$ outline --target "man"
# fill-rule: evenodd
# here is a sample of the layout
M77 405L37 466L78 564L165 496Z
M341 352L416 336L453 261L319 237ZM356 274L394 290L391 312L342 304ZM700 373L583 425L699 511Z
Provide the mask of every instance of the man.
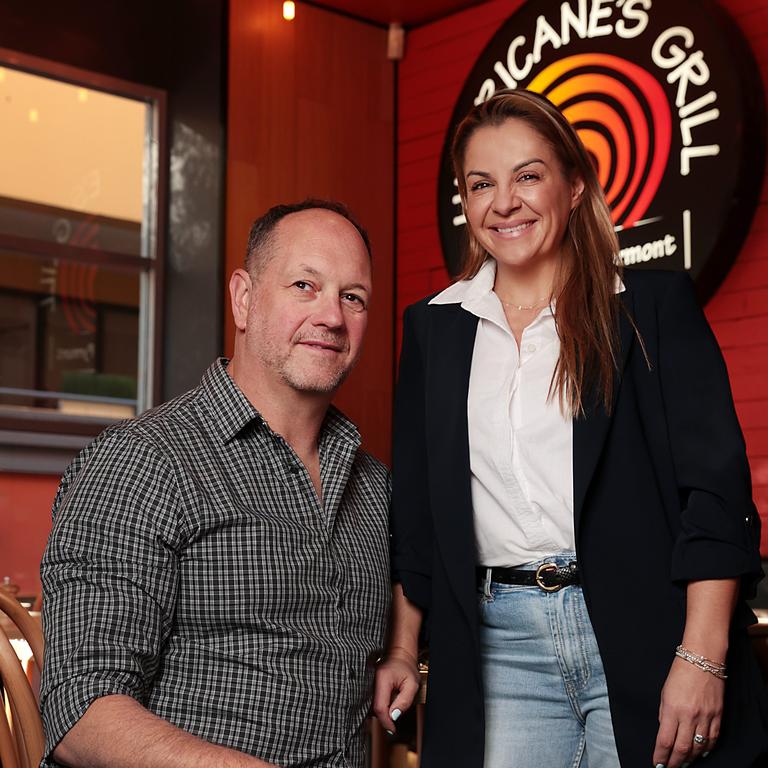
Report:
M310 201L273 208L252 226L245 268L236 270L229 283L236 331L234 357L214 363L196 389L139 417L109 428L67 469L54 505L54 528L42 563L47 644L41 702L47 740L45 765L184 768L189 765L250 768L363 766L362 725L368 710L373 660L383 641L389 586L387 516L389 477L384 467L362 451L356 428L329 403L360 353L371 292L370 250L365 233L338 203Z

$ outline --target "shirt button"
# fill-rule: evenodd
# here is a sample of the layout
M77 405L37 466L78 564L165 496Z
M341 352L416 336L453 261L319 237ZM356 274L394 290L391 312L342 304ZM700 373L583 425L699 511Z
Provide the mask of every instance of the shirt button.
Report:
M299 473L299 468L296 464L292 464L288 466L288 470L291 474L295 475Z
M531 354L535 352L536 350L536 345L534 344L529 343L524 346L524 351L527 353Z

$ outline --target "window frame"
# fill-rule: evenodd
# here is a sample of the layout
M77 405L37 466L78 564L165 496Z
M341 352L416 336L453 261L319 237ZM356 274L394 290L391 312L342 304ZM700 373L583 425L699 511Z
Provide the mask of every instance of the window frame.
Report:
M40 260L60 259L123 269L139 275L142 292L147 291L146 301L141 301L139 315L137 390L137 414L159 402L162 390L163 330L163 306L168 195L168 178L167 93L162 90L0 47L0 66L58 80L66 83L144 102L149 107L145 139L150 157L144 179L144 203L141 256L76 246L0 233L0 246ZM6 409L0 404L0 471L34 473L59 472L75 451L116 419Z

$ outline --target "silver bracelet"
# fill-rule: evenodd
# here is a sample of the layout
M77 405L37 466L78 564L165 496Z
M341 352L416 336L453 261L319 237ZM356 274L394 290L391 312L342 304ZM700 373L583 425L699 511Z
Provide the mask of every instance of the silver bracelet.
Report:
M678 645L675 651L676 656L690 663L700 669L713 675L718 678L723 680L727 679L725 664L708 659L687 649L683 645Z

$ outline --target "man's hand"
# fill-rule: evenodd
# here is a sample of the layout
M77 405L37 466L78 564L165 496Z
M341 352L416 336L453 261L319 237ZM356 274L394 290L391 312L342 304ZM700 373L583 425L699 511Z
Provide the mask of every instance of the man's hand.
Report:
M219 768L279 768L274 765L237 751L209 743L176 727L148 711L130 696L110 695L95 700L82 717L65 736L53 752L54 759L61 764L78 768L197 768L201 765L210 765Z
M420 679L417 660L415 656L402 648L391 648L385 660L378 665L375 678L375 689L373 705L373 710L381 725L391 734L395 729L395 721L399 714L392 718L392 713L397 710L401 713L406 711L410 707L419 688Z

